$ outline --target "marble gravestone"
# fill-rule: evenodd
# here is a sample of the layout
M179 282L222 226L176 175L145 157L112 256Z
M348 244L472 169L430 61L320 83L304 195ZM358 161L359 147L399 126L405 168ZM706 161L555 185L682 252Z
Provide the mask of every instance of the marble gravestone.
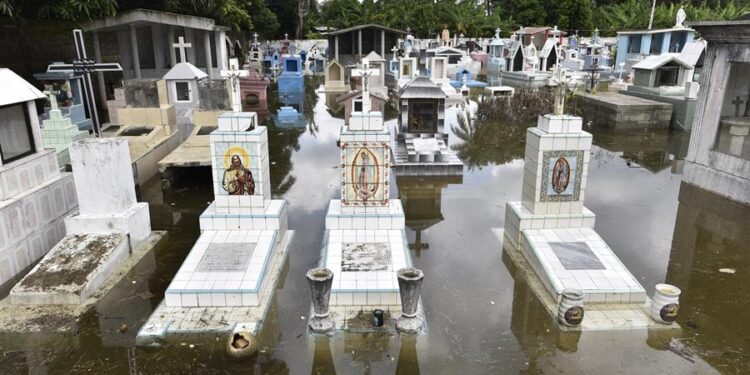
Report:
M592 135L582 130L582 118L563 114L564 82L559 82L555 113L540 116L536 127L528 128L526 142L526 157L523 177L522 202L508 202L506 207L504 243L509 251L522 254L542 283L546 292L553 300L558 301L564 289L570 288L582 290L586 305L604 304L611 305L643 305L647 298L644 289L594 229L595 214L583 206L587 181ZM558 76L565 74L558 68Z
M0 193L0 221L4 223L0 228L0 283L5 283L46 254L65 235L64 218L78 209L72 173L60 173L57 155L54 150L44 148L37 113L35 101L44 98L44 94L9 69L0 68L0 122L0 179L3 183Z
M371 117L379 117L379 121L372 119L363 122L351 119L349 124L342 127L340 134L340 145L341 149L340 170L341 198L330 201L326 219L326 232L324 236L323 254L320 266L331 270L334 274L330 303L337 329L346 329L348 323L359 311L369 311L378 308L391 312L392 316L401 310L396 270L412 265L405 236L405 218L401 201L390 197L390 137L388 129L382 125L382 112L370 111L369 95L363 95L362 112ZM367 81L363 89L367 93Z
M240 328L255 335L261 327L287 253L287 247L293 232L287 230L287 205L285 201L271 199L267 127L258 125L257 114L250 112L227 112L218 118L218 129L210 134L214 200L200 216L200 236L165 292L165 298L138 335L139 342L147 342L153 338L176 332L231 331ZM227 307L234 307L238 314L226 316L221 313Z
M75 125L69 117L64 117L57 104L56 92L44 92L48 95L48 99L50 103L48 119L43 120L42 138L45 148L53 148L57 154L59 165L64 165L70 163L69 148L70 144L81 139L89 137L88 131L81 131L76 124Z
M283 71L278 80L278 87L279 93L297 93L304 92L304 76L301 58L297 55L285 55L282 59L282 67Z

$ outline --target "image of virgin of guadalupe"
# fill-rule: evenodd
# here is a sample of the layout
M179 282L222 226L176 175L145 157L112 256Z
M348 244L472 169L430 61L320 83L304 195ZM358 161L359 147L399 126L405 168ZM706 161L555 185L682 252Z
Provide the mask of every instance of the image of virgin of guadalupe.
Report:
M243 165L239 155L232 155L231 160L230 167L224 171L223 182L223 188L230 195L254 195L255 183L251 171Z
M358 196L361 200L366 201L371 197L372 197L377 189L377 184L371 183L369 174L368 172L369 158L366 152L362 152L360 159L360 166L359 171L357 177L357 184L356 191Z
M560 194L564 192L567 188L569 183L570 175L570 168L569 164L566 159L561 157L557 159L553 168L552 173L552 188L555 193Z

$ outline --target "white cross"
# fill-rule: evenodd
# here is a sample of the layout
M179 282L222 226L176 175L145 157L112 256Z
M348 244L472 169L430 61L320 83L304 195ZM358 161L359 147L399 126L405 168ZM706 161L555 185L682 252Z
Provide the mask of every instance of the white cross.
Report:
M354 77L362 77L362 96L363 108L362 112L366 113L370 111L371 106L368 87L369 85L369 77L374 76L379 76L379 69L371 69L369 66L369 59L363 57L360 69L352 69L351 75Z
M285 40L288 40L288 33L283 34L285 35Z
M395 44L391 50L393 54L393 60L395 61L397 58L397 53L399 50L399 49Z
M178 43L176 43L172 44L173 48L178 48L180 51L180 57L181 61L179 62L187 62L186 55L186 48L191 48L193 44L189 43L185 43L183 35L178 38Z
M556 89L554 103L554 115L564 115L564 107L565 97L567 90L568 80L566 74L567 70L562 68L560 65L554 65L553 72L550 81L550 85L557 85Z
M241 101L240 94L239 77L245 77L249 75L249 72L247 70L243 70L239 68L239 62L237 58L231 58L229 64L229 70L223 70L220 72L221 76L229 79L230 80L232 95L232 108L234 112L241 112Z
M500 34L501 30L500 28L496 28L495 31L495 38L498 39L500 38Z
M254 45L257 45L258 44L258 40L257 39L259 35L258 36L257 32L253 34L254 40Z

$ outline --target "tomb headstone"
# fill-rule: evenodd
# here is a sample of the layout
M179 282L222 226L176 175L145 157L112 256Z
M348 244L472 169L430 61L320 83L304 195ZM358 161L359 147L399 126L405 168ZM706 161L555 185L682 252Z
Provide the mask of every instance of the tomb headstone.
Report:
M282 62L282 67L283 71L278 80L278 88L280 93L304 92L304 77L302 63L300 57L297 55L288 55L283 57Z
M331 60L326 67L325 74L325 90L328 92L344 92L348 90L345 78L345 71L343 66L339 62L335 60Z
M70 117L64 117L57 105L56 92L52 92L46 91L50 103L49 118L43 121L42 137L45 148L54 148L57 154L59 165L64 165L70 163L70 158L68 150L71 143L89 136L88 131L83 131L79 130L78 126L71 121Z

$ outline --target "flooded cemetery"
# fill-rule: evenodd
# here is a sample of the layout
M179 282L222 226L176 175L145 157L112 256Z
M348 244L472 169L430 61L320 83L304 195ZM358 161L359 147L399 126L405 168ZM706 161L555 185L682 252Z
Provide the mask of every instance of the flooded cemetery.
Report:
M372 24L322 30L318 38L242 36L214 19L138 8L94 20L66 33L71 50L32 72L0 67L0 374L211 374L218 373L303 374L677 373L742 374L750 367L750 252L750 78L750 20L691 21L683 8L675 8L668 28L580 32L560 27L521 27L505 32L495 27L476 37L445 27L430 32Z

